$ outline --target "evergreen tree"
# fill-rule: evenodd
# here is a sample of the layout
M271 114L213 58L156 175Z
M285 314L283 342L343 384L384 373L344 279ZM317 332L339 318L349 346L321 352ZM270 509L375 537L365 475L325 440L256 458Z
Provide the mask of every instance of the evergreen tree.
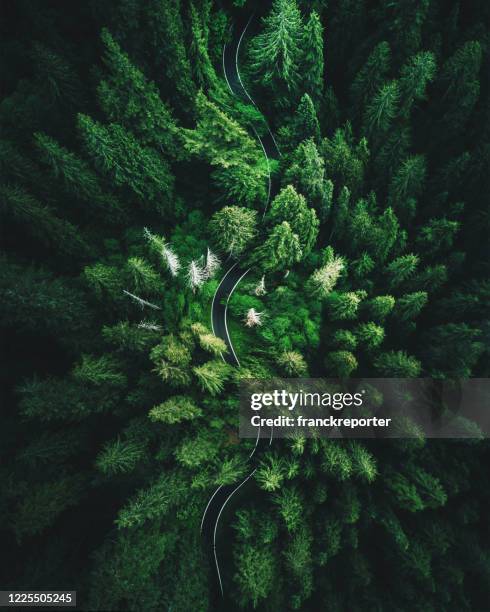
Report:
M313 140L309 139L300 143L293 154L291 164L284 174L284 185L290 184L294 186L298 192L305 196L309 203L313 205L317 213L319 219L322 223L327 219L331 209L334 185L331 180L326 179L325 174L325 164Z
M381 86L377 92L372 97L366 106L366 110L364 116L364 133L371 139L378 143L389 129L395 117L399 111L400 90L399 83L394 80Z
M289 92L295 93L300 77L301 48L302 40L302 22L301 15L295 0L274 0L270 14L263 19L263 31L253 39L250 49L251 68L263 85L269 85L277 77Z
M395 314L398 318L406 321L417 317L426 304L428 299L428 294L424 290L412 293L403 295L396 301Z
M238 256L242 255L256 234L256 212L248 209L234 206L227 206L214 214L209 224L209 228L216 244L219 248L233 256Z
M303 255L308 254L314 246L318 232L319 223L314 209L308 209L305 198L300 194L298 194L292 186L288 185L275 197L270 207L269 216L273 222L278 223L287 221L293 233L298 236Z
M96 174L86 162L60 145L53 139L43 133L35 133L36 144L44 161L48 164L55 177L62 179L64 186L71 195L81 199L88 204L96 206L95 210L96 214L101 215L105 221L115 223L125 218L126 214L120 202L110 193L105 193Z
M78 125L88 153L93 159L97 168L111 178L118 187L127 186L143 204L150 200L157 210L162 213L169 210L172 200L174 179L167 164L160 155L152 149L140 145L133 135L120 125L115 123L105 126L93 121L90 117L81 114L78 119Z
M299 237L292 231L291 227L287 221L283 221L282 223L275 226L268 237L262 245L256 248L252 256L252 261L256 263L265 272L275 271L290 267L294 263L298 262L302 256L302 252Z
M351 86L350 91L354 112L358 113L374 96L379 91L389 73L391 55L390 48L387 42L383 41L375 47L368 57L365 63L354 79Z
M323 29L318 13L313 10L309 15L304 28L302 44L304 51L301 71L304 76L304 80L302 84L305 92L308 93L318 108L321 102L323 96L324 80L324 63L323 48L324 44Z
M419 361L413 357L408 355L402 351L391 351L379 354L374 363L377 370L381 376L396 378L406 378L417 377L421 371L421 365Z
M266 179L268 175L268 168L262 153L255 142L251 139L243 128L211 102L200 91L196 100L196 109L198 118L196 129L183 131L184 144L189 153L200 156L217 168L213 174L214 178L219 186L224 190L227 198L249 205L258 202L262 203L266 198Z
M302 96L296 111L286 127L281 130L280 134L285 141L291 146L295 147L305 140L312 139L315 143L319 143L321 135L319 122L314 104L307 92Z
M424 99L427 85L434 79L436 66L434 54L429 51L421 52L410 58L410 60L402 67L400 75L400 89L401 99L400 112L401 116L408 117L414 102Z
M167 156L172 157L178 156L179 152L177 141L177 127L168 106L162 101L156 87L152 82L148 82L142 72L131 63L128 57L121 49L107 30L102 30L102 41L105 47L104 63L108 72L108 77L100 82L97 90L100 103L109 121L120 124L138 136L142 144L159 146Z

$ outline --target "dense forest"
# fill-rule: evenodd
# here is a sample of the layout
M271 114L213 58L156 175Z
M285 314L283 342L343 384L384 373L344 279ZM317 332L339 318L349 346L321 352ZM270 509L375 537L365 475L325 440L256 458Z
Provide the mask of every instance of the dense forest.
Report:
M279 439L261 454L255 474L225 508L218 535L223 593L219 590L211 551L199 532L202 513L217 486L238 483L247 475L253 441L238 438L238 387L242 378L300 377L489 378L490 4L485 0L228 0L2 0L0 143L2 405L0 435L1 589L77 589L81 609L189 612L212 610L324 610L330 612L483 612L490 609L489 446L487 440L429 440L420 435L394 440ZM230 349L211 329L211 302L223 274L233 260L250 269L228 300L228 326L240 368L220 358ZM241 81L254 100L235 95L223 75L223 48L246 22L237 58ZM257 137L271 130L281 155L268 160Z

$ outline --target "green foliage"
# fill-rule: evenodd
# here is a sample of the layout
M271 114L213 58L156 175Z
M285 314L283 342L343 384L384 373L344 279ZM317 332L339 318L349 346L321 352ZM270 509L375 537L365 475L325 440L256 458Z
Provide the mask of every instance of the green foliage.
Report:
M389 378L409 378L419 376L421 369L421 365L418 360L402 351L392 351L388 352L382 353L373 361L375 366L380 375Z
M85 482L85 478L80 475L57 476L57 480L38 484L28 490L16 509L13 528L16 536L19 541L38 534L48 527L52 525L63 511L79 502L83 494Z
M119 438L114 441L107 443L104 448L98 456L96 460L96 466L104 475L109 476L126 473L132 471L138 463L143 458L143 449L140 443L131 440L123 441Z
M152 408L149 413L149 416L152 421L162 422L170 425L189 420L193 420L198 417L202 416L202 410L195 404L191 398L184 396L174 396L164 402Z
M268 178L268 167L263 155L257 144L237 122L231 118L201 92L196 97L197 126L195 130L184 129L182 133L185 148L191 154L206 160L212 166L216 168L213 173L213 177L217 184L224 192L226 198L249 206L258 202L262 203L266 197L266 182Z
M211 395L215 395L222 391L225 383L230 373L230 369L228 365L219 360L214 360L193 368L193 372L197 379L199 385L203 391L208 391Z
M325 365L331 376L335 377L346 378L350 376L353 371L357 369L358 365L356 357L350 352L346 350L340 350L327 353L325 360Z
M319 219L322 223L328 218L332 204L333 191L334 187L332 181L325 178L325 163L323 159L320 155L317 147L312 139L309 139L300 143L292 155L292 163L284 174L284 184L293 185L300 194L304 195L308 202L313 204Z
M299 72L302 55L301 51L302 37L302 19L295 0L274 0L270 14L263 21L263 32L259 34L253 39L250 50L251 68L263 85L269 85L276 79L280 80L290 92L294 92L299 82L300 76Z
M486 518L488 503L488 448L474 423L457 418L463 440L426 440L416 421L401 419L396 440L308 438L241 440L237 437L238 385L243 378L336 377L347 390L359 376L371 405L381 407L384 398L368 381L373 377L485 378L490 374L488 343L488 170L488 4L419 0L367 1L277 0L260 8L245 30L254 2L201 0L121 0L115 3L71 3L69 14L58 3L16 2L4 12L1 63L4 85L0 111L0 207L3 227L0 269L3 404L0 434L0 531L10 558L1 575L8 589L71 585L85 596L81 605L90 610L204 611L214 607L216 553L227 608L271 610L395 611L486 610L489 572ZM231 295L212 302L231 255L247 273ZM227 331L242 367L231 368L220 319L227 304ZM219 518L215 551L209 543L219 499L229 499ZM282 151L278 159L268 159L270 131ZM252 307L261 323L249 329L242 321ZM414 401L408 392L398 398L401 412ZM189 286L191 263L200 278ZM222 268L207 248L223 254ZM218 487L203 525L203 510Z
M100 104L109 121L120 124L138 136L142 143L161 146L166 155L173 157L178 155L177 134L177 128L169 108L161 99L154 83L148 82L142 72L132 64L128 57L121 49L107 30L103 30L101 35L105 50L103 60L108 72L108 77L99 83L97 91Z
M307 365L303 356L296 351L285 351L277 356L277 363L287 376L296 377L305 376L307 372Z
M235 206L228 206L213 214L209 224L209 229L218 248L234 256L238 256L242 255L256 234L257 215L255 211Z
M302 73L304 76L303 88L311 97L317 106L321 104L324 86L324 77L323 28L318 13L312 10L305 24L302 45L304 52L302 63Z
M341 293L333 292L327 296L327 305L330 317L333 320L348 320L355 319L357 316L358 308L361 301L361 296L354 292Z
M286 220L281 223L274 226L269 236L263 244L256 248L252 256L252 261L257 263L260 268L266 272L275 271L287 268L301 259L303 253L298 235L294 233L291 227Z
M271 220L275 223L287 222L293 233L297 235L303 255L307 255L314 246L318 232L319 223L314 210L307 208L306 200L302 195L298 194L292 186L288 185L275 197L271 205L269 215Z
M167 164L163 158L151 148L141 145L133 135L118 123L112 123L106 126L96 122L86 115L78 115L78 126L88 154L94 161L95 167L113 180L115 185L119 187L127 186L135 195L143 205L150 200L157 210L162 213L168 211L172 198L174 181Z

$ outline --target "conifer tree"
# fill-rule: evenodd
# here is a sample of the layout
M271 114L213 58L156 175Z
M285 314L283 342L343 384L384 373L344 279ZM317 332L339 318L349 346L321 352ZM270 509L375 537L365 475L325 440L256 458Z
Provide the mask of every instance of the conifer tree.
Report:
M105 221L118 222L125 217L126 213L117 198L110 193L105 193L99 179L96 174L85 161L63 147L53 139L42 133L35 133L35 141L43 160L49 165L54 176L61 179L68 192L75 197L82 199L90 205L96 205L95 212L103 217Z
M217 246L222 250L233 256L238 256L242 255L256 234L256 219L257 215L256 211L251 210L234 206L228 206L215 213L210 220L209 227L211 233Z
M109 75L98 84L98 95L101 106L110 122L119 123L139 137L141 144L161 147L165 154L170 157L176 157L180 153L176 138L177 127L168 107L161 99L155 85L147 80L141 71L132 64L129 59L107 30L103 30L101 37L105 47L104 62Z
M334 186L331 180L326 179L325 172L325 164L313 140L309 139L300 143L292 155L292 163L284 174L284 184L291 184L313 205L321 222L324 222L328 217L331 209Z
M129 187L143 204L150 200L159 212L168 211L172 200L174 178L170 172L168 165L159 154L152 149L140 145L133 135L120 125L115 123L105 126L93 121L89 116L79 115L78 120L78 125L88 153L93 159L97 168L111 178L118 187L125 186Z
M388 264L387 269L388 279L390 288L396 287L411 277L414 273L417 267L419 260L418 256L413 254L408 254L399 257Z
M279 79L288 92L295 93L300 77L301 48L302 38L302 22L301 15L295 0L274 0L271 11L268 16L263 19L263 31L253 39L250 49L251 68L263 85L271 84L275 77Z
M394 80L381 86L371 99L367 105L364 117L364 133L376 142L379 142L382 136L387 132L399 110L400 90L399 83Z
M173 396L164 402L152 408L149 413L149 418L153 421L161 422L172 425L183 421L192 420L202 415L202 410L195 404L191 398L184 396Z
M77 228L68 220L58 217L55 212L48 207L43 205L34 197L19 186L0 185L0 211L5 218L16 221L25 227L26 232L41 244L69 257L87 259L89 248Z
M314 104L307 92L301 98L298 106L294 114L286 128L279 132L287 142L288 146L295 147L305 140L312 139L315 143L319 143L321 135L319 122Z
M480 89L479 74L482 57L482 49L479 41L469 41L460 46L456 51L443 65L438 81L442 91L442 100L444 100L442 107L443 116L441 129L445 131L446 138L452 137L460 131L467 121L478 99Z
M197 123L196 129L183 131L184 144L188 152L203 158L217 169L213 174L217 183L224 191L228 198L250 206L257 202L263 202L266 198L266 180L269 174L267 164L257 145L241 126L222 111L200 91L196 99Z
M157 0L151 0L145 8L148 17L149 27L152 34L152 46L155 53L157 68L166 74L167 85L166 89L172 97L175 109L181 103L187 111L192 108L196 93L196 86L192 78L192 73L188 50L186 46L185 21L187 17L183 12L183 5L181 0L170 0L164 3Z
M427 85L434 79L436 66L435 58L433 53L428 51L418 53L410 58L408 62L402 68L400 74L400 91L401 99L400 112L401 116L407 118L414 103L425 98Z
M321 104L323 95L324 83L324 62L323 49L324 45L323 28L318 13L313 10L309 15L304 28L302 44L303 49L302 72L304 76L304 80L302 84L304 91L309 94L318 109Z
M340 275L345 266L343 258L335 256L330 260L324 266L314 271L308 280L307 289L312 296L323 298L329 294L335 286Z
M286 351L277 356L277 361L279 365L284 371L288 376L304 376L307 371L307 365L305 360L301 354L296 351Z
M288 184L274 199L270 208L269 215L272 221L276 223L287 221L291 229L299 238L301 248L304 255L308 254L314 246L318 232L319 223L314 209L308 209L305 198L300 194L298 194L292 186Z
M345 350L340 350L327 353L325 360L325 365L329 374L343 378L349 377L358 366L357 358L350 352Z
M406 378L417 377L421 371L421 365L418 360L402 351L389 351L391 352L380 353L374 362L376 368L381 376L396 378Z
M375 47L368 57L365 63L354 79L350 89L354 112L359 113L365 106L367 102L371 100L381 87L386 79L390 66L391 55L390 48L387 42L383 41Z
M270 234L263 244L256 248L252 256L252 261L257 263L264 272L268 272L275 271L287 268L301 259L302 253L299 237L292 231L291 227L287 221L284 221L280 224L274 226Z
M399 318L403 320L408 320L416 318L427 303L428 295L424 290L412 293L406 294L397 299L394 313Z

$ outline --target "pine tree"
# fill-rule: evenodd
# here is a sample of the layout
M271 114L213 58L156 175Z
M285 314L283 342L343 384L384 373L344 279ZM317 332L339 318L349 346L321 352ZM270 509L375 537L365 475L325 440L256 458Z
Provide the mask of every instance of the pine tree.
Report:
M401 68L400 79L400 96L401 100L400 111L400 115L406 118L408 117L415 101L424 100L427 86L434 79L436 68L436 61L433 53L429 51L425 51L412 56L406 64Z
M327 301L326 301L330 316L334 320L349 320L357 317L358 308L361 301L361 296L354 292L339 293L335 292L331 292L327 297Z
M336 284L340 275L345 267L345 262L343 258L335 255L331 260L327 262L324 266L314 271L307 282L307 289L310 294L315 297L324 298L332 291Z
M307 371L307 365L303 356L298 351L285 351L277 356L277 363L288 376L297 377L306 375Z
M203 11L203 6L198 10L193 2L189 8L190 16L192 38L190 48L191 64L198 86L207 90L216 86L217 78L210 59L208 51L209 28L206 17L206 13L209 13L210 4L203 4L207 10Z
M397 299L394 314L400 319L405 321L416 318L427 303L428 295L424 290L412 293L406 294Z
M267 163L257 145L241 126L222 111L200 91L196 99L197 125L195 130L182 130L184 145L189 152L206 160L213 166L217 168L213 174L214 178L229 199L249 205L266 200L266 181L269 175Z
M344 128L336 130L332 137L322 139L320 150L325 162L326 175L330 180L331 178L339 193L344 186L348 188L350 194L357 194L362 184L364 177L364 169L369 157L369 153L367 141L364 137L357 143L355 142L350 124L346 124Z
M28 490L16 509L13 529L19 543L25 538L34 536L53 524L60 514L65 510L78 504L84 493L85 478L81 475L64 475L52 481L37 484Z
M172 200L174 179L167 164L160 155L152 149L140 145L133 135L118 124L112 124L105 126L93 121L89 116L79 115L78 120L78 125L88 153L93 159L97 168L112 178L116 186L128 186L144 205L148 199L159 212L168 211Z
M230 374L228 365L221 361L216 360L207 362L203 365L194 367L193 372L196 377L199 384L203 391L207 391L212 395L216 395L223 390L226 380Z
M228 206L213 214L209 225L209 229L217 246L222 250L233 256L239 256L243 254L256 234L256 219L257 215L256 211L251 210L234 206Z
M192 71L188 51L186 47L185 22L186 17L183 13L181 0L173 0L163 3L158 0L152 0L143 8L148 16L149 27L152 35L150 39L154 52L157 70L166 74L167 87L165 88L173 98L174 108L183 105L185 110L191 110L196 94L196 86L192 78Z
M325 164L313 140L309 139L300 143L294 152L292 158L292 163L284 174L284 185L293 185L314 207L321 222L324 222L327 218L331 209L334 186L332 182L325 177Z
M433 328L426 334L424 345L425 360L433 375L438 373L443 366L450 377L465 378L469 377L475 364L483 352L484 348L481 331L465 323L447 323Z
M335 348L342 350L353 352L357 346L357 339L355 335L350 331L345 329L337 329L333 334L330 340L331 345Z
M394 80L381 86L366 106L366 110L364 116L364 132L368 137L376 142L380 140L389 129L395 117L399 111L400 90L399 83Z
M329 374L343 378L349 377L356 368L357 370L358 364L357 360L351 352L344 350L340 350L327 353L325 360L325 366Z
M281 130L280 134L287 142L288 146L297 147L303 140L312 139L317 145L320 141L321 135L319 122L314 104L310 96L306 92L302 97L296 110L287 127Z
M265 272L270 272L288 268L294 263L298 262L302 256L302 252L298 236L293 232L288 222L284 221L280 224L275 226L268 237L262 245L256 248L252 256L252 261L257 263Z
M35 133L35 142L40 152L42 158L49 166L55 177L62 179L64 186L71 195L81 199L90 205L95 205L94 212L108 222L114 223L123 220L127 214L122 205L111 193L104 192L97 176L87 163L63 147L53 139L42 133Z
M399 217L404 219L409 220L415 215L416 209L416 199L420 194L424 186L426 171L426 166L424 156L418 155L405 159L393 177L389 189L389 202Z
M414 273L417 267L419 260L418 256L413 254L408 254L399 257L388 264L386 271L387 271L389 286L391 288L397 287L411 277Z
M153 421L162 422L171 425L185 421L193 420L202 415L202 410L196 405L192 399L186 396L173 396L164 402L152 408L149 413L149 418Z
M387 77L390 66L391 54L389 44L384 40L375 47L368 57L365 63L354 79L351 86L350 91L354 112L357 114L363 109L368 101L371 100L380 89Z
M393 39L397 44L399 50L398 54L403 57L411 54L417 51L421 42L421 31L428 14L430 5L430 0L395 0L394 2L382 7L381 11L382 15L391 31Z
M137 442L130 440L123 441L119 437L115 441L107 443L104 448L99 454L96 461L96 466L104 475L109 476L116 474L123 474L132 471L141 460L144 453L142 446Z
M135 134L143 145L152 145L160 147L168 157L175 157L179 155L179 148L177 142L177 127L168 106L162 101L155 85L147 80L141 71L132 64L129 59L107 30L103 30L101 35L105 50L103 59L109 75L99 83L97 92L100 104L110 122L119 123Z
M26 232L41 244L61 254L78 259L88 259L89 247L76 227L69 221L60 217L50 208L42 204L34 197L20 187L14 186L0 185L0 214L8 219L16 221L24 227Z
M318 109L320 105L323 97L324 80L324 70L323 47L324 43L323 34L323 28L318 13L313 10L309 15L304 28L302 44L303 50L302 70L301 71L304 76L304 80L302 84L305 92L309 94Z
M378 355L373 363L381 376L395 378L415 378L421 373L421 365L418 360L402 351L390 351Z
M383 341L385 336L385 332L383 328L372 322L360 323L355 330L355 334L359 343L369 350L379 347Z
M252 544L245 543L235 551L235 562L237 570L235 578L240 590L240 599L242 606L252 605L255 609L260 601L266 598L273 589L276 572L276 560L270 548L266 546L255 546Z
M302 36L302 21L300 12L296 4L296 0L274 0L271 11L268 16L263 19L263 31L253 39L250 47L251 69L263 85L270 85L277 77L289 92L295 93L300 77L301 48Z
M468 41L461 46L443 65L438 81L439 86L442 90L442 98L443 102L441 110L443 112L441 130L445 135L445 140L459 133L466 123L478 99L480 91L479 75L482 58L482 51L481 44L477 41Z
M275 197L270 207L269 216L272 221L276 223L287 222L291 228L292 232L298 236L303 255L309 254L314 245L318 232L319 223L314 210L307 208L306 200L302 195L297 193L291 185L288 185Z

